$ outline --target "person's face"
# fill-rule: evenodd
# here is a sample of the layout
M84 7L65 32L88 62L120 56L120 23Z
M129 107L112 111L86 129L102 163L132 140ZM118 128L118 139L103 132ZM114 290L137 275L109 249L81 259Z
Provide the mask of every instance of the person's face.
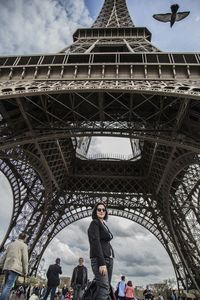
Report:
M97 215L98 219L103 220L104 219L106 214L106 210L105 206L100 204L99 206L98 204L97 211Z
M82 265L84 261L81 257L79 260L79 264Z

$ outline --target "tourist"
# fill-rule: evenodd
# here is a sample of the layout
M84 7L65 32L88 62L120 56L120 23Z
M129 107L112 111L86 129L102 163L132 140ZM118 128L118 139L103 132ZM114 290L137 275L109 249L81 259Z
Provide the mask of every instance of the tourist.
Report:
M6 249L2 264L3 266L3 271L5 271L7 275L7 278L0 297L0 300L7 300L11 290L17 279L18 275L26 276L28 273L28 248L26 244L27 237L27 233L20 233L18 239L10 243Z
M159 300L164 300L164 298L159 292L158 299Z
M41 290L38 283L36 283L33 288L32 290L32 294L36 295L36 297L37 295L39 299L40 291Z
M132 281L128 281L125 289L125 300L133 300L134 298L134 290L133 286Z
M144 290L143 294L145 298L145 300L152 300L153 299L153 295L151 290L148 285L147 285L145 290Z
M42 284L42 288L41 286L40 291L39 298L42 299L43 299L46 293L47 288L46 288L45 284Z
M67 285L65 283L62 289L62 291L61 300L64 300L66 296L66 294L68 291Z
M90 224L88 231L88 235L90 247L90 254L92 270L95 276L96 283L98 291L97 295L96 300L104 300L108 298L110 293L110 286L112 275L113 265L113 261L114 253L111 245L110 244L111 239L112 241L113 236L105 222L108 217L108 212L104 203L97 203L94 208L92 214L92 221Z
M118 282L116 289L116 293L115 294L117 298L117 299L122 300L126 299L125 298L125 288L126 290L125 276L121 276L121 280L122 281Z
M50 300L54 300L55 294L56 294L56 290L59 285L60 281L59 278L59 274L62 274L62 270L60 264L60 258L57 258L55 262L55 264L49 266L47 273L47 280L48 278L47 285L47 289L44 297L43 300L47 300L48 297L50 292L51 292L51 295Z
M178 298L176 294L176 292L173 288L171 296L171 300L178 300Z
M65 300L71 300L71 294L69 290L66 294Z
M87 285L88 277L87 272L87 268L83 265L84 261L83 258L79 258L79 265L74 268L72 277L71 282L71 287L72 287L74 292L73 296L73 300L80 300L83 295L85 289Z

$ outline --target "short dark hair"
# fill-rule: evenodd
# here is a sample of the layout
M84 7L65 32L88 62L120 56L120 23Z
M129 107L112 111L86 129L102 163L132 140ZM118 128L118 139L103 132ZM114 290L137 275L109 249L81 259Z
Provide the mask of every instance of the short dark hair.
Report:
M121 280L125 281L123 280L125 280L125 276L123 274L121 277Z
M92 214L92 219L95 220L93 219L98 219L97 214L97 209L99 205L103 205L104 206L106 211L105 212L104 220L107 220L108 218L108 214L107 209L105 204L101 202L97 202L99 203L96 203L93 209Z
M56 262L55 260L56 264L60 264L60 258L56 258Z
M27 237L28 236L27 233L23 232L21 233L20 233L18 238L22 240L25 240Z

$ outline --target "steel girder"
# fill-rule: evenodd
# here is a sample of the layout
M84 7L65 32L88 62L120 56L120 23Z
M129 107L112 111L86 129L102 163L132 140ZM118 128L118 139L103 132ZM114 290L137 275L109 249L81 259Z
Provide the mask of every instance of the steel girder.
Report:
M114 48L120 46L116 44L111 49L101 46L96 45L98 53L81 53L61 54L38 56L33 57L29 56L25 57L0 57L0 66L1 96L8 95L13 92L16 94L35 92L38 88L49 89L52 81L55 85L55 89L68 90L77 84L77 89L81 89L80 85L84 82L89 89L97 89L101 86L106 89L112 88L119 89L128 88L135 91L140 83L144 87L155 90L160 89L170 91L186 93L192 88L199 93L199 72L200 54L186 53L177 54L157 52L126 52L120 51L116 53L111 52ZM127 45L123 39L122 45ZM7 81L8 87L4 86ZM105 56L100 53L107 53Z
M133 27L134 25L128 11L126 4L124 0L109 0L105 1L101 11L94 24L93 25L94 28L105 27L103 28L114 27Z
M126 93L107 91L102 97L102 93L96 98L101 102L103 98L103 107L94 103L95 93L50 94L1 99L2 111L13 112L7 115L3 114L4 118L2 124L2 151L8 150L8 155L11 155L10 145L16 137L13 146L19 148L18 152L29 151L34 154L36 158L43 157L42 169L46 170L46 175L52 183L52 190L58 189L54 196L57 200L60 189L74 195L87 195L89 189L93 197L116 192L115 197L119 197L120 193L129 193L133 194L146 193L159 194L165 184L166 176L170 169L175 153L178 157L189 150L198 153L199 149L198 138L198 132L193 132L194 137L186 138L192 133L192 128L197 126L196 121L192 118L193 112L197 113L198 103L197 99L175 97L170 97L154 94L133 94L130 98L130 92L128 99ZM79 162L75 157L75 146L72 142L71 137L82 136L88 133L92 136L99 135L131 136L140 139L141 143L142 159L133 163L136 177L129 173L130 164L125 168L127 176L121 176L120 172L122 167L119 161L117 167L112 164L113 171L110 175L110 167L101 175L94 179L95 174L101 174L102 162L100 169L96 166L92 167L90 162ZM50 236L57 232L57 227L62 216L55 212L54 220L50 222L50 214L52 215L53 202L49 201L46 213L40 208L35 212L35 220L45 214L44 222L36 229L36 235L30 243L32 272L37 271L40 257L37 253L43 253L50 240ZM176 247L169 246L168 250L180 285L186 287L193 285L198 286L198 279L192 274L196 272L197 265L193 264L194 269L185 267L181 258L176 261L174 257L182 257ZM118 120L123 116L116 113L123 107L125 117L129 117L128 121ZM150 185L154 191L147 191L146 187L150 178L154 178ZM50 122L56 125L56 133L48 131L50 127ZM72 104L66 106L62 98L68 96ZM64 113L67 117L67 122L61 114L62 110L58 107L65 108ZM88 109L83 109L84 105L92 108L88 117ZM171 217L167 222L167 229L171 228ZM7 235L12 235L14 222L9 228L13 228ZM67 186L62 185L68 175ZM26 204L21 211L28 211ZM21 218L16 225L21 227ZM64 159L68 163L58 163ZM62 166L64 171L57 170ZM106 97L110 99L106 105ZM153 114L149 106L154 108ZM144 177L148 178L145 185ZM25 227L31 232L31 227ZM160 99L160 106L156 105ZM170 241L166 237L167 245ZM183 241L185 235L180 237ZM150 115L145 113L150 110ZM146 127L141 127L142 122ZM79 166L84 163L84 168ZM172 243L178 244L173 239ZM68 152L64 150L67 146ZM78 219L77 214L74 220ZM191 117L191 122L187 122ZM7 124L5 128L5 119ZM183 220L180 218L179 223ZM44 223L48 224L47 228Z
M185 265L190 278L190 283L194 288L195 282L199 282L199 234L199 188L200 182L199 178L200 164L199 155L195 155L192 153L186 153L183 155L175 159L173 165L170 169L165 181L165 185L163 189L163 199L166 199L166 195L169 195L169 201L164 201L164 206L166 213L166 217L170 226L171 235L177 248L182 261L185 260ZM192 268L194 272L190 272Z
M13 193L13 213L10 225L3 243L13 238L22 230L28 231L31 237L29 241L30 261L30 273L36 274L41 257L49 243L63 228L76 221L91 215L92 206L99 200L107 202L111 214L132 220L142 225L155 235L165 248L171 259L177 278L179 287L200 289L199 264L200 247L199 242L199 197L200 107L199 103L200 95L199 53L163 53L151 44L151 33L145 28L134 27L124 0L106 0L101 12L91 29L78 29L73 36L74 43L57 54L24 56L0 57L0 169L9 180ZM93 157L79 156L77 150L78 138L88 138L94 136L111 136L128 138L136 141L137 149L130 160L109 160L103 161Z

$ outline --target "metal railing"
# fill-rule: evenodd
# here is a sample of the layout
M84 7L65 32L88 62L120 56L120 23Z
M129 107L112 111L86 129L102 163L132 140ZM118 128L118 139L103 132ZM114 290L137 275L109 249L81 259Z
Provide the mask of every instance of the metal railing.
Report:
M79 153L77 153L77 156L82 159L91 160L113 160L118 161L122 160L127 161L133 161L137 160L141 158L141 153L139 150L138 152L134 157L133 154L127 155L111 153L104 153L90 154L86 156L82 155Z

